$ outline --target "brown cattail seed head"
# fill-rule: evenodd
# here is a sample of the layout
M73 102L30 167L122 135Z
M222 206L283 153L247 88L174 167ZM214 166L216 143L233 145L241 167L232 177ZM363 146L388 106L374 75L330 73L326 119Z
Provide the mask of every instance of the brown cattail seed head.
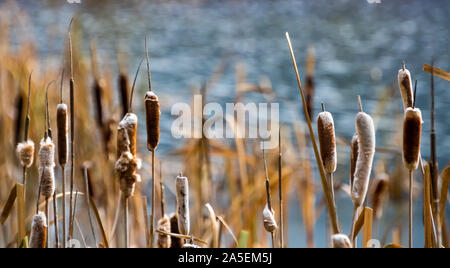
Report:
M160 131L159 127L160 113L160 107L158 98L153 91L148 91L145 96L146 121L147 135L147 144L148 150L153 151L155 150L159 143L159 139Z
M352 245L347 235L343 234L336 234L332 235L332 244L333 248L352 248Z
M276 222L274 213L273 208L270 212L268 205L266 205L263 211L263 219L264 227L266 231L271 233L275 231L278 227Z
M373 182L372 187L371 194L372 192L372 200L371 200L374 213L376 219L379 219L382 215L382 204L387 192L388 192L389 182L389 176L385 173L380 173L382 174L378 174Z
M41 140L40 144L39 157L39 167L49 167L53 168L55 167L54 156L55 147L50 137L45 138Z
M29 248L45 248L46 246L47 234L47 223L46 225L47 220L45 214L40 211L32 217L32 222L30 238Z
M48 199L52 197L55 191L55 179L54 168L52 167L39 167L38 172L39 172L41 189L41 195Z
M47 199L53 196L55 189L55 180L54 169L55 165L54 158L54 153L55 147L51 139L49 137L42 139L40 144L39 157L39 169L38 169L40 180L41 190L41 194Z
M170 233L171 231L171 225L170 218L166 215L165 215L158 221L158 225L157 229L165 232ZM158 235L157 244L159 248L170 248L171 246L171 238L169 235L159 234Z
M180 233L185 235L189 235L190 231L190 226L189 203L189 185L187 177L178 176L176 179L177 204L178 229Z
M140 175L137 174L137 170L139 169L141 164L139 159L135 157L128 151L121 153L120 158L116 161L115 165L115 169L119 176L120 184L120 188L122 192L126 198L130 197L134 195L135 185L136 182L140 182Z
M176 213L173 213L170 217L171 232L174 233L178 234L179 233L178 222L178 218ZM171 248L182 248L182 247L184 243L183 239L182 239L175 237L171 237Z
M335 172L336 168L337 161L336 156L336 148L335 135L334 122L331 113L325 111L320 113L319 113L317 121L318 135L320 146L320 152L323 164L326 172L330 174Z
M34 145L33 141L29 140L22 142L17 145L17 153L22 166L28 168L32 165L34 157Z
M58 139L57 144L58 142L58 160L60 165L62 166L67 164L68 156L68 120L67 105L62 103L57 105L57 135Z
M358 136L358 143L359 149L354 178L352 189L352 198L355 206L358 207L362 205L365 199L367 193L375 149L375 133L373 121L371 117L367 114L363 112L359 112L356 117L356 129Z
M413 106L413 93L411 76L409 70L405 68L404 70L403 68L398 71L398 82L402 98L404 109L408 108Z
M409 170L413 170L417 169L419 161L420 152L421 132L422 118L420 109L416 108L412 108L408 107L405 112L403 130L403 160L405 165Z
M352 138L351 142L350 153L350 187L352 188L353 186L354 176L356 168L356 164L359 151L358 138L358 137L357 133L355 133Z
M124 117L119 123L118 127L117 148L117 157L120 157L122 153L129 150L134 157L136 154L136 143L137 127L138 119L135 113L127 113Z

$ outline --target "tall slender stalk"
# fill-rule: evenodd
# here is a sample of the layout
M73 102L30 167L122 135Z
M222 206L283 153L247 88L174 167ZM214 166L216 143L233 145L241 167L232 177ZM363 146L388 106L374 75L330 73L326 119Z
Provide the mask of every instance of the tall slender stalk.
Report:
M278 167L279 187L279 212L280 232L280 248L284 248L284 221L283 216L284 218L283 203L283 194L282 173L282 162L281 141L281 128L279 128L279 138L278 145L279 149L278 160Z
M329 185L328 185L323 164L320 157L311 123L310 116L307 109L307 105L304 94L302 88L300 77L295 57L288 31L286 32L286 36L288 43L293 64L294 69L297 79L299 90L301 95L306 119L310 134L311 141L313 146L314 152L320 175L322 186L324 192L325 198L327 204L330 217L334 234L341 233L338 219L336 209L333 203L331 194L328 189L329 189Z
M71 37L71 27L73 22L73 18L72 18L69 25L68 35L69 37L69 42L70 64L70 160L71 164L70 183L69 213L70 217L69 222L69 226L70 230L73 230L73 222L72 218L73 210L73 190L74 186L75 166L75 154L74 150L75 140L75 121L74 123L75 115L75 110L74 87L73 64L72 38ZM70 240L73 233L69 232L69 238Z

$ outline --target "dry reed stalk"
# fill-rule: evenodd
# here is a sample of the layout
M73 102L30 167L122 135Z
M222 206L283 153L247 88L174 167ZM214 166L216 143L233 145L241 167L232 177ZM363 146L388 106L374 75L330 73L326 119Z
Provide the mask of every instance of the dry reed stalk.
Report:
M73 61L73 55L72 44L71 29L73 21L73 18L72 18L69 25L68 32L69 44L70 66L70 78L69 82L70 94L70 166L71 164L70 171L70 187L69 210L69 230L73 230L73 226L72 215L74 211L73 204L73 193L75 173L75 150L74 152L75 146L75 99L74 84ZM68 240L72 239L72 233L73 232L69 231Z
M90 199L92 198L89 183L88 164L86 163L84 163L82 168L83 170L84 179L85 187L85 192L86 204L88 213L88 217L90 225L93 238L96 246L97 246L97 241L94 229L94 227L91 215L91 208Z
M328 189L329 187L327 181L323 164L320 160L320 155L317 146L309 114L307 110L307 105L304 94L302 88L300 77L293 50L288 31L286 32L286 36L288 43L293 64L294 69L296 76L299 89L302 99L304 110L305 115L309 130L310 136L314 151L316 160L318 167L321 179L322 186L325 196L332 225L333 233L335 234L340 233L340 228L337 215L336 209L334 205L333 206L332 196Z
M402 66L402 67L398 72L398 82L403 103L404 109L408 108L413 106L413 91L412 84L411 75L408 69L405 68L405 64L403 61Z
M279 134L278 132L279 137L278 144L278 168L279 188L279 208L280 236L280 248L284 248L284 224L283 197L283 191L282 170L282 162L281 141L281 128L279 128Z
M271 234L272 248L275 248L275 242L274 233L278 227L278 226L275 219L275 213L272 207L270 189L269 177L268 172L267 164L265 156L265 151L263 148L263 159L264 163L265 179L267 202L265 207L263 211L263 222L265 230Z
M217 224L217 218L213 208L212 207L208 202L205 206L209 212L212 235L212 237L211 248L218 248L220 247L219 238L219 232Z
M364 218L363 237L363 248L367 248L370 246L369 243L370 242L372 238L373 222L373 211L371 208L367 207L365 207L363 212L364 214Z
M446 226L445 225L444 223L445 221L445 209L447 201L447 194L449 190L450 180L450 166L447 166L442 173L441 178L442 178L442 182L440 200L440 222L442 223L442 227Z
M29 246L29 248L45 248L47 243L47 228L48 228L46 215L43 212L39 211L38 213L33 216L31 230Z
M415 108L415 100L412 107L406 108L404 117L403 132L403 160L406 167L409 171L409 239L409 247L412 248L412 238L413 230L412 232L413 210L413 171L418 168L420 153L421 129L422 122L422 118L420 109ZM416 93L417 80L415 86L415 91Z
M371 116L363 112L361 101L358 95L359 110L360 110L355 119L355 125L358 138L358 154L351 192L354 205L353 220L350 236L353 240L353 244L356 248L354 237L354 227L358 209L363 205L367 193L375 149L375 132L373 122Z
M423 70L426 72L431 73L436 76L446 80L449 81L450 81L450 73L444 70L438 68L434 66L428 64L424 64L423 66Z
M154 226L155 216L156 194L155 164L155 152L159 142L160 130L159 126L160 116L160 109L159 100L156 94L152 91L151 78L150 65L148 52L147 45L147 38L145 38L145 49L146 55L147 71L148 85L149 87L144 99L146 114L147 145L148 150L152 152L152 213L150 219L151 245L153 248L154 238Z
M352 244L350 240L347 235L343 234L335 234L333 235L332 236L332 247L335 248L352 248Z
M334 121L332 116L330 112L325 111L324 105L322 102L322 112L318 114L317 121L317 125L320 150L321 159L323 163L326 172L327 172L329 180L328 181L334 205L336 207L335 200L334 188L333 173L335 172L337 163L336 152L336 145L335 136Z
M180 234L186 235L190 235L190 224L189 201L189 182L187 177L184 177L180 174L176 179L176 191L177 209L178 227Z
M145 196L142 197L142 202L143 214L145 222L145 232L146 244L146 248L148 248L150 243L150 239L149 224L148 206L147 197ZM169 220L169 225L170 223L170 218Z

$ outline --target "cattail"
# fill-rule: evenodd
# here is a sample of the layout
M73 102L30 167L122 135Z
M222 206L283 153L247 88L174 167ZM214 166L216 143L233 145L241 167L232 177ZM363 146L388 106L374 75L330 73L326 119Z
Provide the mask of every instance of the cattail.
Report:
M171 231L171 225L170 218L166 215L165 215L158 221L158 225L157 229L165 232L170 233ZM159 234L158 235L157 244L159 248L170 248L171 246L171 238L169 235Z
M357 158L359 153L358 137L357 133L355 133L352 138L351 142L350 153L350 187L353 188L353 184L356 167Z
M372 196L372 201L371 199L372 206L374 213L375 218L378 219L382 216L382 204L388 190L389 184L389 177L386 173L382 173L377 176L373 182L372 191L371 190Z
M68 122L67 105L62 103L61 103L57 105L57 121L58 153L58 160L60 165L63 166L67 164L68 156Z
M178 227L180 234L189 235L190 231L190 226L189 203L189 193L188 178L184 177L180 175L181 176L177 176L176 181L177 204L178 222Z
M45 215L43 212L39 211L38 213L33 216L31 230L29 246L29 248L45 248L46 246L47 234L47 220Z
M39 157L39 172L41 188L41 194L47 199L53 196L55 189L55 180L54 169L55 165L54 158L54 145L51 139L48 137L41 140L40 144Z
M263 221L265 230L270 233L274 232L278 227L275 218L274 211L272 208L272 212L269 208L267 204L266 205L263 211Z
M360 207L363 203L365 199L367 192L375 149L375 134L373 121L370 115L365 113L361 111L357 114L356 119L356 129L358 137L358 156L357 158L353 184L352 189L352 197L355 207Z
M119 176L120 184L120 188L126 198L130 197L134 195L135 185L136 182L140 182L140 176L136 173L138 169L140 169L141 162L128 151L121 153L120 158L116 161L115 165L115 169Z
M405 112L403 131L403 160L405 165L409 170L413 170L417 169L419 161L420 152L421 132L422 118L420 109L408 107Z
M119 123L118 127L117 146L117 157L120 157L123 152L129 151L134 157L136 154L136 139L138 120L136 114L132 113L127 113L123 119Z
M405 68L404 62L402 67L398 72L398 82L402 98L404 109L408 108L413 106L413 96L412 83L411 76L409 70Z
M155 150L159 143L159 139L160 131L159 127L160 113L160 107L158 98L153 91L148 91L145 96L146 121L147 133L147 146L148 150L153 151Z
M176 213L173 213L170 217L170 224L171 232L174 233L179 233L178 222L178 218ZM175 237L171 237L171 248L182 248L184 242L182 239Z
M328 174L335 173L337 161L336 156L336 150L335 133L333 117L330 113L326 111L322 111L318 116L317 123L319 143L320 143L320 150L321 156L325 170Z
M34 157L34 142L30 140L28 140L18 144L16 150L20 161L22 166L28 168L32 165Z
M347 235L343 234L335 234L333 235L332 236L332 244L333 248L351 248L352 246L352 242L351 244L350 240Z

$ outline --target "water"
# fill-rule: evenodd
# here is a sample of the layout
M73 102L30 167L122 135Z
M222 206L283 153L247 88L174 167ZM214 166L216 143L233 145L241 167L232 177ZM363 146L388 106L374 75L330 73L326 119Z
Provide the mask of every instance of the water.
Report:
M61 53L62 41L61 36L50 38L35 33L46 33L51 25L63 35L72 14L78 14L86 37L96 40L103 63L115 66L116 49L120 47L131 56L130 71L143 55L144 34L148 35L151 58L153 85L166 102L162 122L169 122L163 126L161 150L167 152L183 144L183 140L176 140L170 135L170 106L178 101L190 102L191 88L206 80L224 56L229 63L219 84L209 91L208 101L228 102L233 99L235 81L234 64L239 61L244 63L247 68L249 82L256 83L262 75L270 79L282 108L282 121L289 124L295 118L302 118L300 100L284 34L289 31L302 73L307 49L311 43L316 49L316 82L315 115L323 101L334 116L337 135L349 139L354 131L354 116L357 111L356 95L361 94L365 111L372 113L383 89L396 80L398 70L405 59L414 79L418 79L417 105L422 111L424 120L422 146L422 154L425 159L429 158L430 107L429 90L429 74L422 72L422 65L435 57L435 65L445 70L450 70L449 51L450 21L448 17L450 10L450 1L383 1L379 4L370 4L365 1L336 0L299 1L295 0L279 1L260 0L228 1L92 1L86 0L80 5L56 1L18 1L19 5L31 14L31 29L38 41L38 49L43 55ZM439 164L443 167L450 158L450 126L446 106L450 105L449 82L438 78L435 80L436 92L436 124ZM393 147L392 136L401 126L397 125L394 114L401 114L401 103L396 85L395 101L388 106L377 129L377 146ZM292 208L291 246L305 246L303 231L299 225L298 205ZM346 231L351 217L346 210L351 205L347 197L337 205L345 210L340 214ZM338 166L338 174L348 174L343 160ZM339 148L340 156L347 157L348 148ZM318 237L317 245L324 246L325 237ZM416 244L422 244L423 238L416 234ZM417 226L421 225L420 217L416 217Z

